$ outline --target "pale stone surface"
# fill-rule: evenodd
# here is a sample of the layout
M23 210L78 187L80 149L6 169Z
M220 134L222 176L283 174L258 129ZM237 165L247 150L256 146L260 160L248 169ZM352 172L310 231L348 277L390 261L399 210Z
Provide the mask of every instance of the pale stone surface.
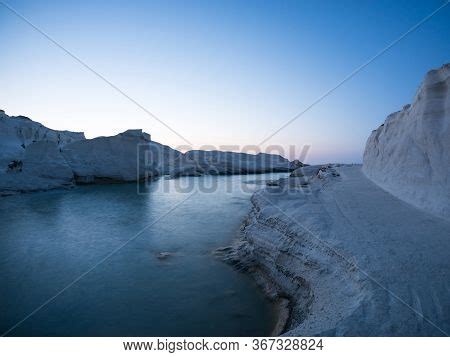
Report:
M306 177L310 176L314 176L318 174L320 169L325 166L323 165L310 165L312 166L308 166L300 167L293 171L290 176L295 177L301 177L306 176Z
M75 132L53 130L46 127L41 124L23 116L8 116L4 111L0 110L0 172L6 171L9 163L14 160L22 160L27 146L35 142L44 141L48 141L56 143L60 147L76 141L85 139L84 134Z
M259 154L255 155L231 152L211 151L189 151L184 154L165 145L152 141L150 135L139 129L131 129L115 136L94 138L87 140L82 133L51 130L25 117L10 117L0 111L0 162L3 166L0 171L6 174L0 177L0 190L5 193L32 191L58 187L58 181L63 187L67 184L66 179L70 176L70 181L74 178L75 182L80 184L114 182L127 182L143 180L148 177L156 177L166 175L170 177L189 176L257 173L287 171L291 170L303 164L296 162L292 163L278 155ZM41 142L54 143L45 149L43 145L34 146L33 152L37 155L34 164L25 163L24 159L29 146L34 145ZM72 175L64 174L64 181L55 180L55 176L59 177L61 165L72 170ZM56 149L50 156L38 150L49 151L51 147ZM41 176L40 168L48 174ZM45 183L45 179L50 181Z
M446 64L439 69L428 72L411 105L407 105L400 111L389 115L384 123L370 135L366 145L364 156L363 172L372 180L387 191L411 204L445 218L450 219L450 74L450 64Z
M289 298L290 316L284 333L288 335L305 336L320 335L383 336L442 336L450 333L450 292L446 284L450 279L450 222L434 216L410 205L388 193L368 179L361 171L361 166L327 165L311 176L280 178L278 186L266 187L252 196L253 208L243 224L240 236L231 249L221 249L218 253L239 269L248 271L273 299ZM306 178L309 184L299 183L295 181Z
M390 115L382 126L373 132L367 142L363 166L320 165L298 168L287 178L254 194L252 198L253 208L243 225L240 238L231 249L223 249L221 255L241 269L248 270L272 298L288 297L291 303L290 319L285 331L287 335L438 336L450 335L450 292L447 287L450 276L450 131L450 65L445 65L439 69L430 71L426 76L415 97L412 105L407 105L399 112Z
M69 187L73 185L73 174L72 170L60 152L56 142L42 141L38 141L27 146L22 159L19 165L4 172L0 173L0 195L5 195L20 192L24 192L46 190L56 188Z
M62 150L62 154L73 171L77 183L118 182L129 182L141 180L149 176L157 175L158 161L161 157L161 145L151 142L149 134L141 132L143 130L129 130L115 136L105 137L100 137L76 142L66 145Z
M292 170L292 163L279 155L275 155L262 153L256 155L244 153L217 151L192 150L187 152L178 160L172 173L173 177L184 176L217 175L250 174L272 172L287 172Z
M169 177L211 175L239 174L289 171L303 165L297 160L292 163L278 155L261 154L255 155L231 152L193 150L184 154L179 151L151 140L151 136L140 129L130 129L118 135L107 137L99 137L87 140L82 133L52 130L26 117L10 117L0 110L0 172L9 174L0 178L0 190L7 192L15 191L22 192L42 189L44 177L38 175L37 171L30 171L29 165L25 168L23 161L27 147L36 142L53 142L63 156L40 156L40 165L48 172L48 176L58 175L61 160L66 161L65 165L71 168L75 182L80 184L114 182L127 182L143 180L148 177L156 177L165 175ZM48 187L56 187L56 181L48 182ZM20 171L23 165L25 171L19 175L11 175ZM10 180L14 177L17 179L15 184ZM47 160L57 160L54 163ZM55 169L56 173L50 172Z

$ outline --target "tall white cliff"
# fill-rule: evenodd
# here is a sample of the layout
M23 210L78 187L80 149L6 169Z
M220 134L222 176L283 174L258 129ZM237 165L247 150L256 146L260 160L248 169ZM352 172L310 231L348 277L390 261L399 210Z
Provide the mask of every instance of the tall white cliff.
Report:
M445 64L441 68L429 71L425 77L415 96L412 104L404 106L402 110L389 115L384 123L370 135L365 148L363 163L363 170L367 177L386 190L397 197L409 203L436 215L450 220L450 69L450 64Z

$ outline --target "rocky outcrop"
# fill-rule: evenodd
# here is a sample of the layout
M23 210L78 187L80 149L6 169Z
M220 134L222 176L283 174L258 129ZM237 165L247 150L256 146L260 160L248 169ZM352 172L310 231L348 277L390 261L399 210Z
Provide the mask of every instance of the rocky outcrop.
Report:
M179 157L174 166L172 173L173 177L184 176L219 175L248 174L254 174L272 172L286 172L290 171L295 167L299 166L299 163L293 163L279 155L260 153L255 155L253 154L219 151L192 150Z
M150 135L139 129L129 130L115 136L90 139L82 139L78 135L64 134L55 135L55 131L41 129L41 125L27 119L20 119L15 130L4 133L5 140L1 142L3 146L15 148L5 154L6 169L0 175L0 191L2 195L11 194L15 192L29 192L70 186L74 183L80 184L126 182L138 181L148 177L170 174L173 169L176 158L183 154L178 151L152 141ZM38 128L35 133L33 141L29 142L28 130L30 126ZM24 127L20 127L21 120L25 120ZM8 122L9 127L13 126ZM17 146L18 141L21 145Z
M450 277L449 253L450 249L450 223L437 217L429 216L383 190L362 174L360 165L325 165L301 176L294 176L279 180L277 185L270 185L252 195L253 208L242 225L239 237L232 247L222 249L217 253L237 268L251 274L272 299L289 299L289 318L283 329L284 335L297 336L444 336L450 334L450 292L446 285Z
M291 172L290 176L293 177L303 177L307 178L316 176L319 172L321 169L325 169L328 165L310 165L312 166L308 166L300 167Z
M285 335L418 336L448 336L450 332L450 294L446 284L450 277L449 253L450 249L450 224L447 220L450 216L450 65L445 65L439 69L428 72L412 104L389 116L384 124L372 133L366 144L363 167L344 165L322 165L301 167L293 171L290 177L273 182L264 189L255 193L252 198L253 207L242 227L239 238L232 247L220 250L223 258L240 269L250 272L273 299L289 299L290 317L284 329Z
M365 148L363 170L367 177L392 194L411 204L447 219L450 217L450 63L438 69L428 72L411 105L407 105L400 111L389 115L384 123L370 135Z
M79 184L123 182L139 181L151 177L167 175L173 178L183 176L243 174L272 172L285 172L304 165L297 161L291 162L278 155L261 154L255 155L231 152L193 150L184 154L179 151L151 140L151 136L140 129L129 130L114 136L85 139L83 134L49 129L25 117L10 117L0 111L0 163L2 167L0 171L0 192L7 193L32 191L66 186L73 181ZM24 157L35 154L34 162ZM70 176L68 170L72 170Z
M57 147L62 147L67 144L77 141L85 139L84 134L79 132L61 131L50 129L37 122L23 116L9 116L2 110L0 110L0 172L4 172L8 169L8 165L14 161L22 160L24 156L26 147L33 143L44 141L56 143Z
M169 170L163 167L166 159L169 160L170 155L177 156L178 152L154 142L151 142L149 134L142 132L142 130L129 130L115 136L107 137L100 137L72 143L65 146L62 150L62 154L73 171L77 183L125 182L138 181L150 176L157 176Z
M46 141L39 141L26 146L22 160L17 160L10 164L7 171L0 173L0 195L7 195L19 192L25 192L38 191L64 187L71 187L73 184L73 173L71 168L61 154L56 142Z

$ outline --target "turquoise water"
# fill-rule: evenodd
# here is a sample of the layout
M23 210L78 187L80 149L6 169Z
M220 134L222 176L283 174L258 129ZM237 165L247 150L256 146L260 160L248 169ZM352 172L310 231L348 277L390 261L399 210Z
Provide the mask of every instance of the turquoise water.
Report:
M210 251L222 246L229 245L250 207L249 191L260 187L256 184L243 184L247 180L279 177L286 174L182 178L175 180L159 180L147 185L129 184L84 186L68 191L53 191L0 198L0 333L4 333L23 319L8 335L29 336L239 336L268 335L275 324L274 309L249 277L236 271L213 256ZM161 252L171 253L164 260L158 256ZM72 283L65 291L60 291Z

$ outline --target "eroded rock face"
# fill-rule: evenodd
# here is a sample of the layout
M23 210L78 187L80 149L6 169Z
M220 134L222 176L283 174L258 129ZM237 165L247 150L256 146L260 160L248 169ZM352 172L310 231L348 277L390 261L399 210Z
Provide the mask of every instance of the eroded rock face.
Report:
M64 187L69 187L73 185L73 174L72 170L60 152L57 143L48 141L41 141L30 144L26 148L22 160L16 161L16 165L5 172L0 173L0 194L5 195L20 192L25 192L45 190Z
M400 111L389 115L384 123L370 135L365 148L363 170L367 177L392 194L411 204L447 219L450 218L450 64L446 64L439 69L428 72L411 105L407 105Z
M15 160L23 160L26 147L36 142L45 141L56 143L57 147L62 147L67 144L77 141L85 139L84 134L80 132L60 131L50 129L37 122L23 116L8 116L4 111L0 110L0 172L6 171L10 163Z
M174 168L172 175L176 177L181 176L219 175L246 174L250 174L272 172L287 172L293 169L293 164L284 158L279 155L261 153L256 155L252 154L232 152L218 151L193 150L187 152L175 162ZM294 164L296 168L298 163Z
M283 333L290 336L443 336L450 331L450 310L443 307L448 305L450 293L446 284L450 277L448 253L450 249L450 222L427 214L388 193L362 174L360 165L323 165L319 170L278 180L278 185L267 186L254 193L251 200L253 207L243 223L237 239L232 246L221 249L215 253L241 271L247 271L272 299L289 298L290 316Z
M125 132L112 137L100 137L72 143L65 146L62 150L62 154L73 171L77 183L116 182L130 182L140 180L148 176L159 175L158 160L162 158L164 154L163 146L157 143L151 142L149 134L141 132L143 130L129 130Z
M72 170L62 155L56 143L41 141L31 144L26 148L21 172L28 175L32 175L45 178L60 180L72 180L73 176Z
M291 162L278 155L262 154L254 155L242 153L215 151L190 151L184 154L179 151L151 140L151 136L140 129L131 129L115 136L86 139L83 133L51 130L36 122L24 117L9 117L0 110L0 191L4 193L34 191L65 186L74 181L79 184L140 181L146 178L167 175L172 177L187 176L238 174L273 172L288 172L304 164L297 162Z

